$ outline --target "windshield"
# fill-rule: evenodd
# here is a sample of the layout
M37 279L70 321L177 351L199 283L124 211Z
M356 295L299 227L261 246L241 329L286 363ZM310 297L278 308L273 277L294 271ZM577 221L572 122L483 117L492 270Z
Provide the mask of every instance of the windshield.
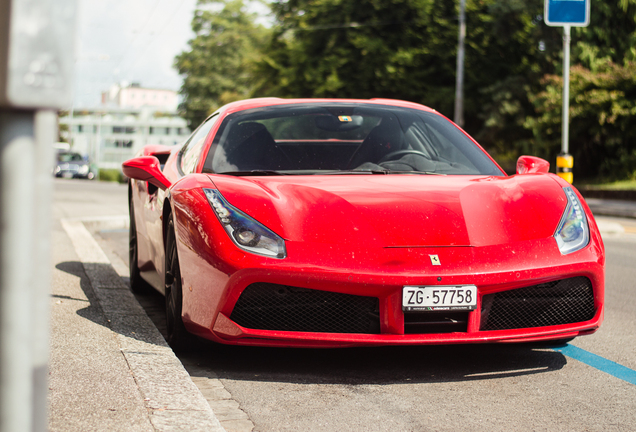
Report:
M470 175L504 175L486 154L449 121L437 114L413 109L365 104L318 104L314 103L277 106L240 112L228 116L222 123L205 160L203 172L245 175L254 174L283 174L398 173L459 174Z
M83 159L81 155L77 153L59 153L58 156L58 161L62 162L83 161Z

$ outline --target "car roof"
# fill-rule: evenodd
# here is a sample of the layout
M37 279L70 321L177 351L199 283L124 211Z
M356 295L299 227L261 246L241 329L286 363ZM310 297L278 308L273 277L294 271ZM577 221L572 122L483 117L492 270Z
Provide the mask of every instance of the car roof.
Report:
M218 110L226 114L251 109L281 105L302 104L317 104L332 103L355 104L366 104L398 107L411 108L431 112L435 112L435 110L420 104L401 100L376 98L370 99L348 99L326 98L306 98L290 99L270 97L266 98L255 98L229 103Z

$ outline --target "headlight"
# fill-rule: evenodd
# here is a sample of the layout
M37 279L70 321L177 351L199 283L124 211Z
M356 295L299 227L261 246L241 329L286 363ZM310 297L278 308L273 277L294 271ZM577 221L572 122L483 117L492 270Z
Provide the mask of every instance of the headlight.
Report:
M89 166L87 165L81 165L78 170L78 174L83 175L84 175L88 174L89 170Z
M203 189L204 192L212 208L225 230L236 245L242 249L255 254L278 258L286 258L286 253L285 245L283 239L263 225L239 210L228 203L218 190L210 189Z
M562 254L565 255L579 250L585 247L589 242L589 229L586 216L580 203L575 193L571 187L565 187L564 189L568 202L564 213L554 235L558 246Z

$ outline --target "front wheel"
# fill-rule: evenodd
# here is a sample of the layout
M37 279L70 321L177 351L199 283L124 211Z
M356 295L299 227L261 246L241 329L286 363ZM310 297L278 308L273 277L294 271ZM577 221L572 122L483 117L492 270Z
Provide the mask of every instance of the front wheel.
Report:
M176 351L185 351L191 348L195 337L189 333L186 329L182 319L182 305L183 301L180 268L178 258L173 218L171 214L168 225L168 229L166 237L166 252L165 297L167 329L167 343Z

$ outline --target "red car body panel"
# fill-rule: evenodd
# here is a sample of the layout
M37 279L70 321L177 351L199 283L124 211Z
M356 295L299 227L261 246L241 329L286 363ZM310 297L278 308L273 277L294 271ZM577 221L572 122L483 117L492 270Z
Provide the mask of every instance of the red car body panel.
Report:
M577 191L591 231L589 245L572 254L562 255L553 236L568 202L562 188L571 186L553 174L542 173L511 176L361 175L256 176L244 177L202 173L203 157L194 173L183 177L178 170L178 148L172 148L162 173L173 184L165 193L160 190L149 193L147 182L133 181L131 190L138 236L138 264L144 278L163 293L165 212L173 212L183 289L183 321L189 331L217 342L242 345L321 347L527 341L566 338L595 332L603 320L604 292L604 247L591 212ZM229 318L244 289L254 283L270 283L310 289L379 298L380 334L373 334L259 330L242 327ZM588 277L594 289L595 316L589 321L541 327L490 331L480 330L481 304L484 295L579 276ZM477 285L478 291L477 308L469 313L466 332L419 334L405 334L405 315L402 310L402 288L406 285L426 286ZM217 189L229 203L284 238L288 257L281 259L257 255L239 249L222 227L202 189ZM231 104L220 110L220 117L242 110L263 106L318 101L304 100L260 99ZM431 111L417 104L380 100L371 103L396 105ZM202 154L206 155L221 121L209 133ZM167 149L145 148L143 156ZM442 265L433 267L430 255L436 255Z
M243 177L213 176L212 181L230 203L246 212L287 240L314 243L348 243L369 246L392 247L417 246L485 246L552 236L565 206L565 196L554 184L554 180L549 176L534 175L505 177L439 176L406 175L398 176L349 176L344 183L341 176L313 176L290 178L276 177Z

